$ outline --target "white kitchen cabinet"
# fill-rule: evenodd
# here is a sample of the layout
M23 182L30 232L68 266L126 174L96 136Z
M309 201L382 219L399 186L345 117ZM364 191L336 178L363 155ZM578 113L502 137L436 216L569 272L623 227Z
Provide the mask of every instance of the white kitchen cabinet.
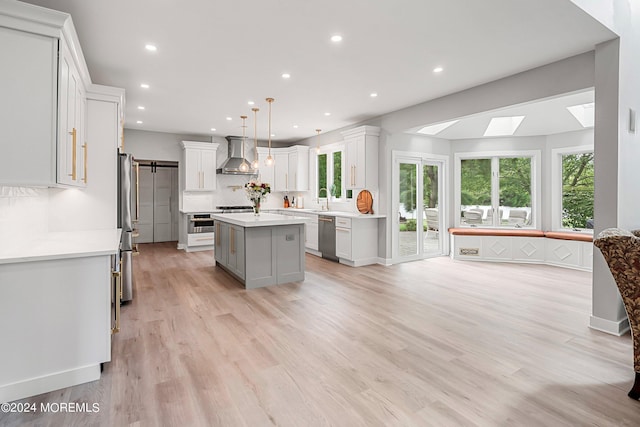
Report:
M352 218L336 217L336 255L341 263L352 266L359 266L371 264L378 262L378 220L374 218Z
M317 251L319 247L318 244L318 231L319 227L318 222L318 215L310 214L306 214L303 216L309 217L310 221L306 223L305 240L305 247L312 250Z
M2 132L1 142L6 151L0 160L0 185L21 186L84 186L86 150L84 146L85 85L90 83L87 68L69 15L51 10L34 10L32 6L17 2L8 2L0 11L0 49L3 53L3 64L0 68L0 125Z
M345 187L348 189L364 189L375 190L378 186L378 149L380 128L371 126L362 126L357 128L342 132L345 145Z
M286 148L271 148L271 154L274 159L274 164L270 166L265 165L264 161L268 154L268 149L263 147L258 148L258 152L260 160L260 179L264 182L270 183L272 192L305 191L309 191L309 147L301 146L295 146Z
M339 258L343 258L348 260L352 260L352 243L351 222L351 218L344 218L336 217L336 256Z
M274 186L271 191L282 192L289 191L289 157L288 153L280 150L274 153L272 149L272 155L274 159Z
M211 143L187 141L182 141L181 145L183 149L182 163L181 167L184 186L183 191L214 191L216 188L216 181L217 149L219 144L215 143Z
M259 179L265 183L269 183L272 191L274 191L275 185L275 163L269 166L264 163L268 155L269 151L267 147L258 147L259 164Z
M288 158L288 191L309 191L309 147L303 146L294 146L289 149Z
M84 88L79 73L68 48L62 40L59 48L58 79L58 124L57 147L57 183L72 186L86 186L86 176L85 171L86 167L85 120L85 114L84 109L86 105Z
M3 296L0 300L0 321L5 326L2 339L3 348L11 351L0 351L0 402L8 402L99 379L101 374L100 364L111 360L111 342L113 321L112 314L112 255L118 252L120 232L113 229L88 232L55 233L41 237L41 245L29 245L8 259L0 259L0 290Z

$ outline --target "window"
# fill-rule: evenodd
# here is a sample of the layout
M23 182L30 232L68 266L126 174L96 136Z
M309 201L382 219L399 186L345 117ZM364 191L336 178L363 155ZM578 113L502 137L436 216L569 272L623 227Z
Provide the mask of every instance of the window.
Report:
M342 159L343 155L342 151L335 148L326 152L322 152L317 155L318 162L316 194L318 198L323 198L331 196L335 199L342 199L345 192L343 187L342 166Z
M457 210L460 214L457 220L457 225L475 227L481 226L490 227L536 227L536 209L539 204L534 204L539 177L538 168L540 152L525 151L509 153L490 153L480 154L462 153L456 154L457 180Z
M586 231L593 228L594 214L594 154L592 146L582 146L552 150L552 213L553 229L568 229L576 231Z
M587 153L573 154L567 154L562 156L562 227L576 229L593 228L594 206L594 156L592 151Z

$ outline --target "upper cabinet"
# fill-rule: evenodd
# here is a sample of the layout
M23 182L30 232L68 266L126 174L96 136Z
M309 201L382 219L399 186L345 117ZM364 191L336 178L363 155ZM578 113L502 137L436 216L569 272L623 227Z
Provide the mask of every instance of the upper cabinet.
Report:
M4 2L0 14L0 49L3 53L3 64L0 68L0 123L2 146L6 151L0 158L0 185L27 186L85 186L87 177L85 129L86 109L85 88L90 82L85 62L69 15L18 2Z
M345 145L345 187L348 189L377 189L378 185L378 149L380 128L371 126L361 126L342 133Z
M184 191L214 191L216 186L217 149L219 144L213 143L186 141L182 141L183 154L181 167L184 186Z
M86 166L86 152L87 148L85 135L86 101L84 86L78 72L66 43L61 42L59 47L58 76L58 97L57 174L57 183L75 186L85 186L87 179L85 172Z
M303 191L309 191L309 147L303 146L294 146L286 148L271 148L271 154L274 159L274 164L271 166L267 166L264 161L268 154L268 149L263 147L258 147L258 152L260 161L259 174L261 180L270 184L272 192Z

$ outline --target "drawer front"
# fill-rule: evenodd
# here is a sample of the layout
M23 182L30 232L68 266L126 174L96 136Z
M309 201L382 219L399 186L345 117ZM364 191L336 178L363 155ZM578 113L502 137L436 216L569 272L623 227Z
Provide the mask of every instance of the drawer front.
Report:
M198 233L194 234L188 234L187 246L197 246L214 245L214 233Z
M351 226L351 219L349 218L340 217L336 217L336 227L349 228L350 230Z

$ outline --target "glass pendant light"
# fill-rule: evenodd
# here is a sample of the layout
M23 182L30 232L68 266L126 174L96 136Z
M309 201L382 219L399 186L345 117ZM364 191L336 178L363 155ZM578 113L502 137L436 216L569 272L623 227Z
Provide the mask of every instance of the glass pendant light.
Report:
M269 105L268 116L268 149L269 147L268 155L265 161L265 165L269 166L273 165L274 161L273 157L271 155L271 104L273 103L274 99L275 98L266 98L266 102L267 101Z
M259 168L259 158L257 150L258 145L257 132L257 113L259 109L254 107L252 110L254 113L254 159L251 165L252 168L257 171Z
M247 117L248 116L240 116L241 120L242 118L242 146L241 151L242 161L239 167L240 171L244 172L248 171L249 167L249 165L245 160L244 148L246 135L245 136L246 126L245 122Z

